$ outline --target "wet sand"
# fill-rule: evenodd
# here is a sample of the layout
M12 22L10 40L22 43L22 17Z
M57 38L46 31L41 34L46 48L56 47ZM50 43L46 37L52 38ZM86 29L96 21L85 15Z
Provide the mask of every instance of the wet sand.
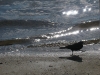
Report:
M100 51L93 51L91 52L87 51L83 53L75 53L76 55L74 56L70 56L70 53L66 55L61 55L63 54L54 56L51 55L47 56L44 55L42 56L29 55L31 56L19 56L3 55L5 56L1 55L0 56L0 75L100 75ZM79 54L79 57L78 55Z

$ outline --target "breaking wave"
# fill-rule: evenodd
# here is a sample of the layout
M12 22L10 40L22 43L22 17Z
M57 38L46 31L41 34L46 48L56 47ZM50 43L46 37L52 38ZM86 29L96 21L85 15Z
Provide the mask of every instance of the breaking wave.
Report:
M17 38L13 39L1 40L0 42L0 46L5 46L19 44L27 45L28 48L33 47L52 47L63 46L68 45L79 41L81 40L75 41L70 41L66 40L66 41L61 40L60 42L58 41L54 42L56 41L51 42L47 42L41 43L41 41L50 41L52 39L57 39L61 37L65 37L73 35L77 35L82 33L90 31L90 33L92 33L91 31L95 31L100 29L99 21L91 21L86 22L74 25L75 26L70 27L65 30L60 31L46 34L35 36L31 36L23 38ZM12 20L14 21L10 20L5 20L7 21L1 21L0 24L2 26L8 26L6 25L10 26L14 26L21 27L21 25L24 29L25 26L30 27L38 26L38 25L42 27L44 25L52 27L50 26L54 26L54 24L56 24L55 26L57 26L57 23L46 22L42 21L36 21L28 20L30 21L18 20ZM93 43L95 44L100 43L100 39L98 36L97 38L83 39L82 39L85 45L88 44L93 44ZM34 44L36 43L38 42L38 44Z

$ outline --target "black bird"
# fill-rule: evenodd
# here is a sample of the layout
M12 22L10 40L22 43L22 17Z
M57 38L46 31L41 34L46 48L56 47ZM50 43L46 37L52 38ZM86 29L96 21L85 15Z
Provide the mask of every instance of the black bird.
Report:
M83 42L81 40L80 42L72 44L73 45L69 45L64 47L60 47L60 49L71 49L72 53L73 56L73 51L79 51L83 46Z

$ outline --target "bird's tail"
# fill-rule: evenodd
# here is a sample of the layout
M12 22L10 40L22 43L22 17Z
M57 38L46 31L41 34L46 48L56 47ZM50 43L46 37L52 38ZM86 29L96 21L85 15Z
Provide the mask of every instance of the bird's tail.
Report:
M66 49L66 47L61 47L58 49Z

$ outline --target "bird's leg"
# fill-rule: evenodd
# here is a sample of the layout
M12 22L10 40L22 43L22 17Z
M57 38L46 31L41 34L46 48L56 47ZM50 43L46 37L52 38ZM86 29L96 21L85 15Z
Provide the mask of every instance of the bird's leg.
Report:
M72 57L73 55L73 49L72 51Z

